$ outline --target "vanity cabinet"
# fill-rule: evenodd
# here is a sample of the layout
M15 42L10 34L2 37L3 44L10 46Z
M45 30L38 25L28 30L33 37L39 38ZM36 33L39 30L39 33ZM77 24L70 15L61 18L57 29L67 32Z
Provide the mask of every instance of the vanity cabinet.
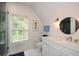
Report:
M79 56L79 49L77 49L70 47L64 46L62 43L62 45L55 42L52 42L48 39L44 39L43 37L42 42L43 40L42 45L42 52L43 56Z
M64 54L62 53L56 49L52 47L52 48L46 44L43 44L42 48L42 52L43 56L62 56Z
M7 51L8 45L8 37L7 34L8 36L7 27L7 17L6 4L5 2L0 2L0 56L7 55L8 49Z

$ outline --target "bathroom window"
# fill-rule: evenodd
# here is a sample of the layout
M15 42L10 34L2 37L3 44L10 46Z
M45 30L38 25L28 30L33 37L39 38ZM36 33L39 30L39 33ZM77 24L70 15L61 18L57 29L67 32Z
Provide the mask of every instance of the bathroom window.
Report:
M28 40L28 21L27 17L17 16L18 15L13 15L11 16L12 22L12 37L11 42L17 42L25 40Z

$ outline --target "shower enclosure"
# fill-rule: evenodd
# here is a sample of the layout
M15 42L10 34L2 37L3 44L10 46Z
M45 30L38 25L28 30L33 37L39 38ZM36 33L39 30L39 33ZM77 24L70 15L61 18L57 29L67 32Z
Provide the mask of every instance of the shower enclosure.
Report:
M4 56L7 55L8 51L8 30L7 21L8 19L7 16L8 18L7 14L8 16L7 12L6 3L4 2L0 2L0 56Z

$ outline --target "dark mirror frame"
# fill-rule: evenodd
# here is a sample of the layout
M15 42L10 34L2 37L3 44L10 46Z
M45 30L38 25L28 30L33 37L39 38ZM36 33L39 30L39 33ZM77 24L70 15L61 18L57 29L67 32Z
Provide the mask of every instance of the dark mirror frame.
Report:
M73 18L74 19L76 24L75 25L75 29L73 30L76 30L72 33L78 32L77 31L79 27L79 24L77 20L78 19L76 19L73 17L67 17L65 18L60 22L59 27L60 25L60 30L65 34L72 34L71 31L72 30L74 29L71 29L71 18Z

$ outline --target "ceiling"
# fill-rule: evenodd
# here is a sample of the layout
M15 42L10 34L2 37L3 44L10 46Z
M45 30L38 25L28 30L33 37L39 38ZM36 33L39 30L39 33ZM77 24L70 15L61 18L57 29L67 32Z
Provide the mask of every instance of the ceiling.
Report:
M79 11L79 3L78 2L19 2L19 4L28 5L28 6L31 6L31 7L36 14L41 20L50 20L50 19L53 19L55 17L55 18L60 16L65 16L66 15L66 16L71 16L71 15L74 15L74 14L76 15L77 14L78 15L79 13L78 11ZM15 3L18 3L18 2L15 2ZM75 14L75 13L77 13Z
M24 3L26 6L27 4L30 5L40 19L45 20L49 20L57 17L64 16L72 16L79 15L79 3L77 2L32 2L28 3Z

